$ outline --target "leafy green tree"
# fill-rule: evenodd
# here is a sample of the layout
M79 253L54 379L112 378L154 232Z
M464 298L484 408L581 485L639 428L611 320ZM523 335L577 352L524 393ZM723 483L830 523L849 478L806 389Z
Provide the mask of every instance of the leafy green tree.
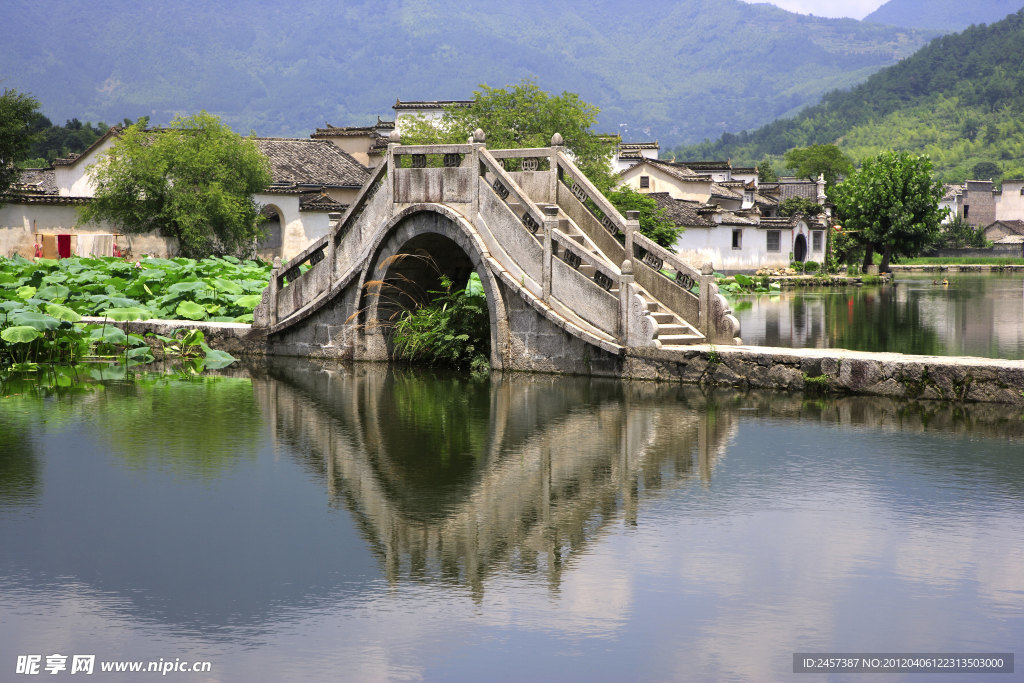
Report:
M0 207L12 186L18 182L20 171L16 163L26 155L33 142L32 124L38 114L39 102L31 96L12 89L5 89L0 98Z
M935 241L943 214L938 205L944 193L942 184L932 178L932 166L928 157L888 151L864 162L863 167L832 189L831 197L836 206L838 218L846 230L856 231L860 240L868 247L865 262L873 256L873 250L879 251L883 256L880 270L886 271L892 256L915 256Z
M993 162L985 161L973 165L971 179L990 179L994 180L999 178L1002 174L1000 167Z
M781 202L779 208L779 213L783 216L789 217L799 213L806 216L815 216L824 212L824 207L816 202L803 197L791 197Z
M270 183L269 160L259 152L254 142L234 133L216 117L204 111L192 116L175 118L168 129L146 130L141 123L130 126L121 133L110 150L91 168L96 188L94 199L80 211L85 222L108 220L130 233L158 231L164 236L177 238L181 254L194 257L229 254L248 255L263 235L258 206L251 197Z
M759 182L764 183L769 183L778 182L778 176L775 171L769 156L765 155L760 163L757 165Z
M609 163L610 147L591 131L600 109L581 100L577 94L567 92L554 96L540 89L533 80L524 80L501 88L492 88L483 83L475 93L470 107L449 107L440 119L417 119L410 122L403 131L402 140L404 144L447 144L464 143L478 127L485 132L488 147L495 149L547 147L554 133L560 133L576 164L601 191L607 193L615 184Z
M794 169L796 175L814 181L818 179L819 175L824 175L825 181L828 186L833 186L840 176L848 175L854 169L852 160L841 151L836 145L830 144L824 145L818 144L803 148L795 148L787 151L784 158L788 168Z
M607 193L607 198L624 216L626 211L635 210L639 212L640 232L658 244L668 249L672 249L679 235L683 232L683 228L675 225L673 221L666 216L664 210L658 207L656 201L647 195L635 191L627 185Z

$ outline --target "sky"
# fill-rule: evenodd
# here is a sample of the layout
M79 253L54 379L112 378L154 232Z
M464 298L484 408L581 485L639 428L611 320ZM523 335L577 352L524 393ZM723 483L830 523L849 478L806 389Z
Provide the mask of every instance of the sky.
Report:
M770 3L788 11L827 17L847 17L860 19L884 4L886 0L770 0ZM749 2L754 1L764 2L766 0L745 0Z

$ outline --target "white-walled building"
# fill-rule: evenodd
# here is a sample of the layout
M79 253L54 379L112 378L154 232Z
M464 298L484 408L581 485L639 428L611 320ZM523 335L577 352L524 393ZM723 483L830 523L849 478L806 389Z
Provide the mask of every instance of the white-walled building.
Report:
M270 161L272 183L262 192L254 195L254 200L263 207L268 235L258 248L258 253L269 260L277 256L287 259L303 250L309 243L326 233L332 220L339 218L369 176L367 168L330 140L291 138L253 138L258 148ZM135 256L146 254L162 257L174 256L177 251L175 241L155 234L122 234L115 226L107 224L82 224L78 219L77 208L88 202L96 191L88 169L112 146L119 129L112 128L83 153L55 161L51 169L33 169L25 172L14 196L0 210L0 254L32 257L50 235L69 235L73 254L86 245L117 246L120 251L129 251ZM97 240L97 236L114 236L109 240Z
M670 219L685 230L675 244L676 251L690 262L700 265L710 262L717 270L726 272L753 271L763 267L786 268L793 260L823 262L825 258L827 215L821 219L799 216L777 218L779 204L785 199L800 197L824 205L824 181L814 182L793 178L783 178L775 183L759 185L756 168L733 168L730 162L695 162L691 164L644 159L619 174L621 184L651 196Z

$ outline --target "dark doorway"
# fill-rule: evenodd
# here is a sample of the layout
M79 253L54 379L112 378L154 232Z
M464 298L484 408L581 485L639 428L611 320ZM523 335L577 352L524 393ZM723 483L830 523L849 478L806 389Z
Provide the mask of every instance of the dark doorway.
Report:
M803 262L805 259L807 251L807 244L805 236L801 234L797 236L794 245L794 260L798 262Z

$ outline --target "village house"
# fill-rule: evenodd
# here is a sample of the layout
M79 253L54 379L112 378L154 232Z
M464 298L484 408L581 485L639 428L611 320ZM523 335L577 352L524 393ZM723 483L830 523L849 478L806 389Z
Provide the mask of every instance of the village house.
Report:
M123 252L168 257L176 254L175 241L155 234L123 234L112 225L81 225L76 208L88 202L94 193L94 186L88 170L112 145L120 129L112 128L83 153L56 160L50 169L31 169L23 173L15 194L0 210L0 253L7 255L19 254L26 256L112 255ZM258 247L259 256L269 259L279 256L286 259L300 252L312 241L326 233L332 220L338 220L369 176L368 168L331 140L294 138L253 138L258 148L270 160L272 184L252 198L263 207L267 237Z
M828 217L814 218L801 216L779 217L779 203L794 196L824 205L824 181L813 182L796 178L782 178L772 184L759 184L756 168L732 167L731 162L671 162L645 158L619 174L621 184L651 196L676 225L685 229L673 248L684 258L696 264L710 263L721 272L753 271L762 268L786 268L794 260L824 262L825 255Z

